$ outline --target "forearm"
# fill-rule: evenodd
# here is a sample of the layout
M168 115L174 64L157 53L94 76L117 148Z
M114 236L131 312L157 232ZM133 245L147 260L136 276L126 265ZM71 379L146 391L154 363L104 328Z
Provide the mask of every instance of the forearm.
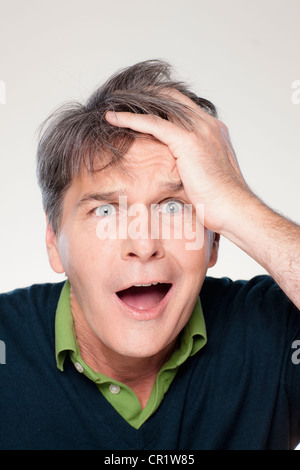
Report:
M300 309L300 227L296 224L283 217L272 210L256 197L248 193L245 197L242 204L238 204L232 209L232 213L224 227L221 234L238 246L267 270L293 303Z

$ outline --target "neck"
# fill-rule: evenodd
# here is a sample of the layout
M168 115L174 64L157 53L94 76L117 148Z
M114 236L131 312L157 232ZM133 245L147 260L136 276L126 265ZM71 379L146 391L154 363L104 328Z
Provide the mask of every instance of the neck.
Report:
M146 404L150 396L158 373L162 366L170 357L176 347L176 340L169 344L166 348L155 355L150 357L129 357L121 355L104 344L95 334L88 324L81 308L71 288L70 300L76 335L81 355L84 361L95 371L117 380L131 388L136 394L143 409Z

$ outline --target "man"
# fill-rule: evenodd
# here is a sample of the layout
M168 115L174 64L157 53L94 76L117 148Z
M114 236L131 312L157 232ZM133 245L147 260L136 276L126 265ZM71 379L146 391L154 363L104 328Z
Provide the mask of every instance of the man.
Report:
M45 124L38 148L37 169L47 221L46 243L51 266L57 273L66 273L67 282L33 286L1 295L1 338L6 344L7 364L1 367L1 447L24 449L265 449L295 448L300 439L300 368L297 352L300 335L300 230L298 226L272 211L250 191L241 173L225 125L218 120L214 105L190 92L185 85L171 79L169 65L159 61L146 61L118 72L93 94L85 106L78 104L61 108ZM206 277L207 269L216 263L220 235L228 238L264 267L271 275L238 282Z

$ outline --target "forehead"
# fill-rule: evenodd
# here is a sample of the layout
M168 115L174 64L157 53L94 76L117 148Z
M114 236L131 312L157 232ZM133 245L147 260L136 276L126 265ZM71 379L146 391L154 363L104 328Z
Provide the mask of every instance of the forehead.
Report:
M128 189L132 188L141 187L158 184L159 185L164 182L177 183L181 182L177 170L176 161L166 145L149 138L142 138L135 140L129 150L122 159L122 167L110 166L95 172L87 176L86 182L94 183L101 186L101 190L109 190L115 187L120 187Z
M138 172L147 169L147 171L156 171L158 166L162 171L174 171L176 168L176 162L167 146L155 140L148 138L143 138L141 139L136 139L127 153L124 157L125 166L134 172Z
M151 202L161 197L169 197L173 195L185 194L183 188L176 166L176 162L167 146L151 139L137 139L125 155L122 160L121 166L108 166L102 170L99 162L99 171L90 172L84 171L79 176L75 177L70 187L67 191L64 201L64 214L79 210L89 204L95 204L95 201L111 201L116 200L121 196L127 196L129 204L136 203L148 203L151 199Z

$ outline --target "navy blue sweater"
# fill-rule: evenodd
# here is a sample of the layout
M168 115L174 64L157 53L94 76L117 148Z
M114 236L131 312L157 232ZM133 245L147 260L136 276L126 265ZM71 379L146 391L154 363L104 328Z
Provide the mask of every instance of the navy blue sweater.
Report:
M0 295L0 340L6 344L6 364L0 364L0 449L89 449L122 450L145 449L184 450L207 449L283 449L294 448L300 440L300 368L295 341L300 340L300 314L269 276L259 276L250 281L233 282L226 278L220 279L207 278L200 294L208 335L207 345L181 367L158 410L138 430L130 426L105 399L93 382L78 372L70 361L66 359L64 372L58 371L55 360L54 324L56 307L63 283L37 285Z

